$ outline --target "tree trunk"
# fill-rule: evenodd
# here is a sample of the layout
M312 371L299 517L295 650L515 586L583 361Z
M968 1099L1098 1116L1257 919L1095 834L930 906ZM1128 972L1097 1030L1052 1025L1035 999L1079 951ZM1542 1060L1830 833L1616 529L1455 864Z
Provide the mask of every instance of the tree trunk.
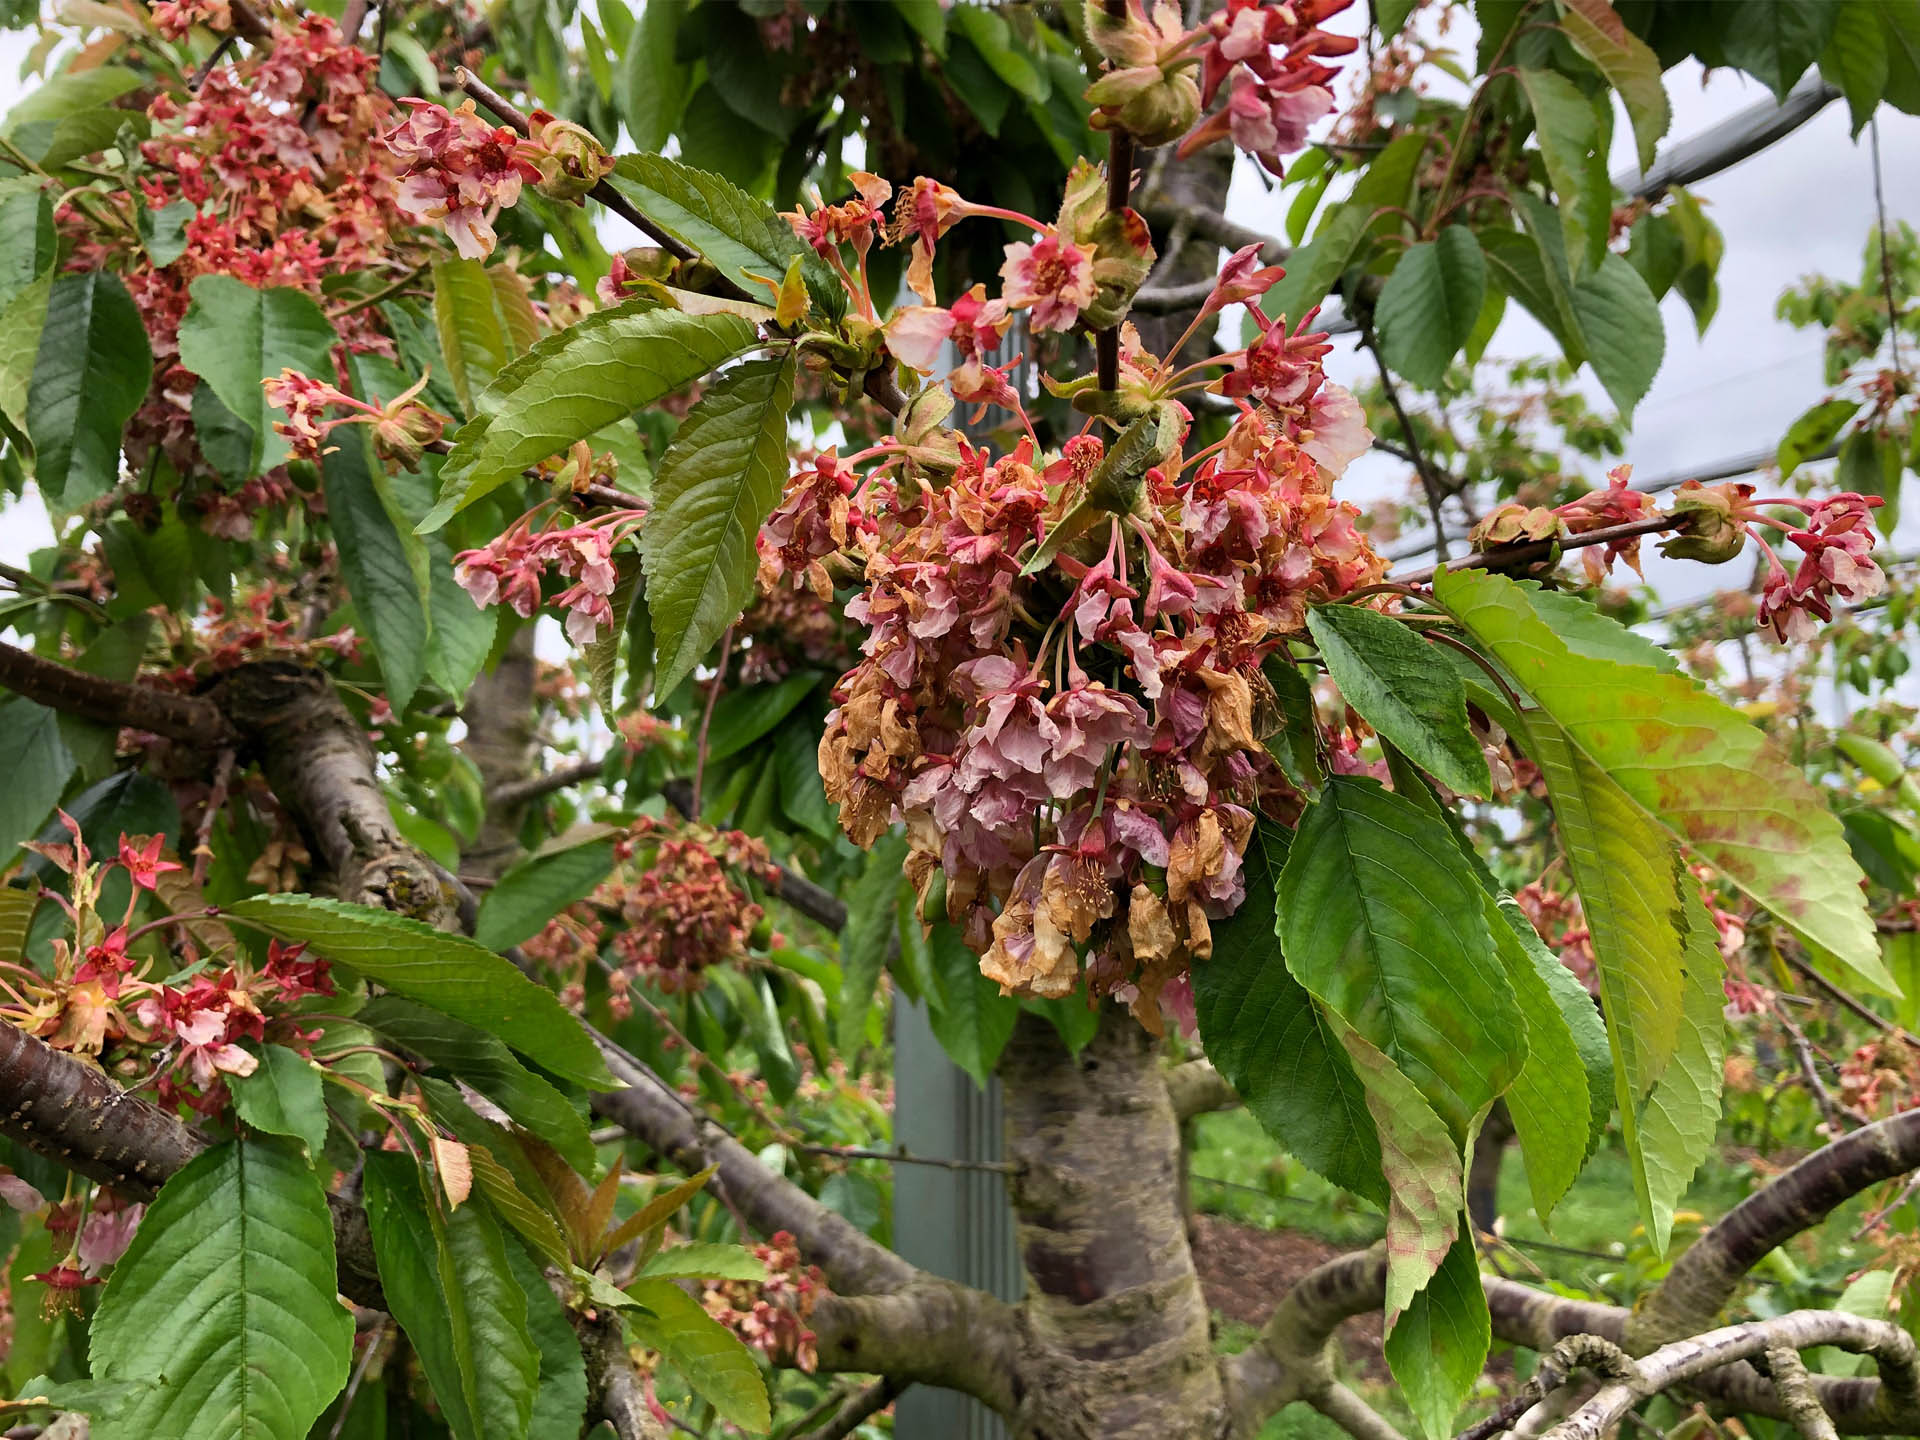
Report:
M538 752L535 682L534 625L523 625L508 643L498 664L475 679L461 711L468 730L461 747L480 773L486 804L485 820L473 844L462 855L462 870L471 874L495 878L520 854L519 831L527 805L496 806L493 799L506 786L532 775Z
M1025 1352L1011 1428L1016 1440L1214 1440L1227 1424L1225 1398L1211 1343L1208 1313L1189 1247L1179 1197L1179 1129L1159 1067L1157 1043L1125 1011L1107 1005L1095 1038L1074 1058L1046 1019L1023 1014L1002 1061L1008 1159L1022 1168L1011 1187L1028 1287L1020 1349Z

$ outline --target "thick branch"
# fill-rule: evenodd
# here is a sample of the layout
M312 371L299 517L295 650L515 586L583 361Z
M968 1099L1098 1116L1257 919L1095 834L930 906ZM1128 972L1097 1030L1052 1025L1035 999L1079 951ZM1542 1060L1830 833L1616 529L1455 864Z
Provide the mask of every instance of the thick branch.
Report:
M953 1390L976 1397L1001 1415L1011 1415L1016 1407L1021 1350L1014 1308L982 1291L929 1275L904 1288L880 1295L823 1295L810 1318L821 1368L831 1371L878 1374L899 1390L914 1382Z
M1303 1277L1282 1298L1254 1345L1223 1363L1222 1370L1238 1433L1257 1434L1266 1418L1297 1399L1318 1403L1330 1394L1336 1382L1328 1351L1333 1334L1344 1320L1377 1308L1384 1302L1386 1263L1383 1245L1328 1260Z
M455 882L399 834L375 774L373 753L362 728L342 703L329 678L316 668L284 661L260 661L227 673L215 695L279 800L295 818L326 885L343 899L408 915L441 929L459 928L460 895Z
M1909 1412L1914 1407L1920 1374L1920 1356L1911 1337L1899 1325L1835 1311L1797 1311L1771 1320L1742 1323L1674 1342L1640 1359L1634 1375L1609 1381L1548 1435L1549 1440L1599 1440L1633 1407L1650 1396L1781 1346L1794 1351L1817 1345L1830 1345L1873 1356L1881 1367L1883 1398ZM1776 1387L1776 1403L1791 1417L1793 1404L1782 1400Z
M1135 201L1135 207L1145 218L1157 225L1170 225L1184 221L1193 234L1228 249L1237 250L1251 244L1259 244L1262 265L1283 264L1291 253L1290 248L1267 234L1230 220L1223 214L1207 208L1175 205L1156 191L1147 191Z
M0 1024L0 1133L59 1164L136 1200L151 1200L162 1185L205 1148L208 1143L173 1116L147 1101L123 1091L102 1071L10 1025ZM385 1308L363 1210L337 1197L331 1197L341 1292L364 1306Z
M1920 1166L1920 1110L1911 1110L1853 1132L1823 1147L1739 1204L1680 1256L1658 1289L1641 1304L1628 1330L1628 1349L1641 1352L1709 1326L1735 1292L1742 1278L1763 1256L1793 1236L1820 1222L1835 1207L1867 1188Z
M918 1270L790 1182L768 1169L746 1148L689 1108L674 1091L617 1046L602 1040L601 1048L610 1069L629 1088L593 1096L594 1111L626 1129L689 1175L717 1163L716 1181L728 1200L754 1228L765 1234L784 1229L792 1233L806 1259L820 1266L833 1290L847 1296L899 1291L923 1278Z
M202 698L173 694L92 675L0 641L0 686L59 712L104 725L140 729L178 741L214 748L231 745L237 737L218 706Z
M1166 1073L1169 1096L1176 1118L1183 1121L1198 1115L1236 1108L1241 1104L1241 1098L1232 1086L1208 1060L1198 1060L1177 1065Z
M1766 1353L1769 1373L1792 1422L1805 1440L1837 1440L1837 1433L1832 1421L1820 1403L1803 1360L1797 1350L1784 1343L1769 1347Z

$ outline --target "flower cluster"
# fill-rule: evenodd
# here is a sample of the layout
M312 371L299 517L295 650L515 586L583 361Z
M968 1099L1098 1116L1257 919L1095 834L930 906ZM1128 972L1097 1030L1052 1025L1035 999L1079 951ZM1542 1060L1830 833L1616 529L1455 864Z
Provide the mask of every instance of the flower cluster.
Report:
M208 273L234 276L255 287L293 286L320 300L324 280L355 272L381 273L391 266L391 241L405 219L394 207L390 160L371 140L388 121L390 104L373 83L379 57L344 40L332 19L312 14L276 25L270 41L240 60L215 66L194 92L161 90L146 106L153 129L129 192L104 208L62 204L56 217L71 243L70 269L108 268L120 273L142 316L156 362L153 389L127 430L128 463L140 469L156 446L185 477L209 476L192 421L192 400L199 378L179 364L178 332L191 303L191 282ZM236 491L216 484L191 488L189 508L215 533L245 536L258 510L299 498L270 476L259 476ZM156 264L131 225L109 224L110 214L131 211L135 200L148 213L185 204L184 249L169 264ZM336 318L336 329L347 348L394 354L376 309L364 307ZM164 31L202 22L227 27L224 2L157 6L153 15Z
M648 981L669 994L698 989L709 966L745 960L758 939L779 943L778 936L762 935L764 912L741 887L743 877L771 886L778 878L764 842L738 831L718 831L695 823L679 824L642 816L615 845L616 869L589 897L556 917L525 947L528 953L562 974L583 972L612 933L610 985L614 1010L622 1016L631 1011L630 988L636 980ZM562 997L577 1004L582 997L577 983Z
M1664 554L1718 563L1738 553L1748 538L1760 547L1768 566L1759 607L1759 624L1781 642L1810 640L1818 633L1814 621L1831 621L1834 598L1857 603L1883 593L1887 578L1871 555L1876 541L1870 514L1884 501L1847 491L1815 502L1783 497L1755 499L1751 484L1729 482L1706 486L1690 481L1679 488L1671 510L1686 521L1683 531L1661 545ZM1782 533L1803 555L1792 574L1762 532L1765 527ZM1798 520L1782 517L1779 511L1798 512Z
M1325 339L1275 322L1268 363L1237 352L1221 388L1252 397L1222 442L1183 460L1188 414L1176 401L1149 402L1150 450L1129 456L1089 429L1049 457L1027 440L999 459L954 435L952 469L928 462L929 448L899 441L796 474L761 548L768 573L798 579L840 552L868 582L846 611L865 632L861 661L841 678L820 750L821 773L849 836L864 847L904 820L924 920L952 919L982 959L982 970L1010 992L1061 997L1086 980L1095 994L1118 994L1157 1028L1163 988L1211 951L1211 923L1233 913L1245 893L1240 863L1258 811L1294 814L1300 801L1260 742L1282 718L1263 663L1286 663L1285 643L1303 632L1306 607L1377 581L1385 568L1357 527L1358 511L1331 498L1332 481L1368 440L1356 405L1319 370ZM1123 384L1167 392L1166 370L1128 335ZM1235 272L1231 300L1259 292L1272 278ZM877 458L863 482L847 473L856 462Z
M329 384L285 368L278 377L261 382L269 404L287 412L288 420L274 422L275 431L287 439L292 456L318 462L331 431L343 425L364 424L372 427L376 450L391 471L409 468L418 462L426 446L440 439L447 419L417 400L428 381L425 376L381 407L358 399ZM327 418L329 407L350 410L347 416Z
M750 876L769 886L778 882L764 842L738 831L715 831L696 825L677 826L643 817L615 849L622 866L596 893L595 903L618 912L623 926L614 938L614 954L623 972L647 978L669 993L700 987L702 971L713 965L747 958L751 938L765 917L762 908L748 897L736 877Z
M708 1314L732 1331L743 1343L762 1352L772 1364L813 1372L818 1361L814 1334L806 1324L826 1284L820 1269L803 1263L794 1237L785 1230L774 1233L767 1243L755 1245L752 1252L766 1267L765 1281L714 1281L707 1284L702 1300Z
M530 133L524 137L510 126L490 126L479 117L471 99L452 110L431 101L407 98L408 115L380 138L383 146L403 167L396 204L416 220L438 224L451 237L461 257L480 260L491 253L497 240L491 222L500 210L517 204L524 184L533 184L549 198L578 201L611 170L613 162L594 137L580 126L537 110L530 119Z
M257 971L237 958L222 966L197 962L195 934L166 917L137 927L132 921L143 896L158 891L162 877L183 867L164 857L162 836L139 843L122 835L116 859L96 865L76 822L61 811L71 842L32 846L71 880L71 895L46 892L68 915L74 939L55 939L51 977L22 965L0 965L1 1018L61 1049L94 1057L151 1089L162 1104L215 1113L225 1101L222 1076L251 1074L259 1061L239 1041L261 1042L278 1014L308 997L334 993L326 961L302 959L303 946L271 942L266 960ZM182 987L149 977L150 957L141 939L168 927L177 929L179 957L196 974ZM96 910L107 873L118 868L131 881L125 915L109 927ZM301 1047L309 1040L292 1022L283 1026L285 1042Z
M1308 127L1335 109L1330 85L1337 71L1323 61L1352 53L1359 43L1355 37L1335 35L1321 28L1323 22L1347 8L1352 0L1230 0L1202 26L1200 104L1211 107L1224 84L1228 91L1227 103L1182 139L1178 152L1182 158L1217 140L1230 137L1237 147L1251 153L1276 178L1283 174L1282 157L1305 147Z
M1469 534L1475 548L1485 549L1581 535L1626 524L1659 513L1651 494L1631 488L1632 465L1622 464L1608 471L1608 483L1558 507L1529 506L1515 502L1501 505L1482 518ZM1623 559L1640 574L1639 534L1611 538L1580 550L1584 571L1589 584L1599 584L1606 578L1615 559Z
M1848 492L1812 502L1784 496L1756 499L1752 484L1734 482L1706 485L1691 480L1680 486L1664 518L1650 495L1630 487L1631 466L1621 465L1609 472L1609 484L1556 508L1509 503L1487 514L1472 531L1472 543L1483 549L1561 539L1610 531L1640 520L1669 520L1676 533L1661 543L1663 555L1720 564L1739 554L1749 539L1759 546L1768 564L1758 611L1759 624L1782 642L1811 640L1817 633L1814 620L1831 621L1833 600L1864 601L1885 591L1886 576L1872 556L1875 540L1870 514L1883 500ZM1595 585L1604 579L1617 557L1639 571L1639 534L1609 536L1582 549L1586 579ZM1803 554L1792 574L1762 532L1766 528L1782 533ZM1793 518L1782 517L1781 510L1799 513Z
M508 530L485 546L460 552L455 558L457 581L480 607L505 603L523 618L530 618L542 603L542 584L550 567L572 582L545 602L566 613L566 632L577 645L591 644L603 625L613 625L612 596L620 580L613 557L616 546L640 527L646 512L637 508L606 511L588 521L571 523L552 512L539 530L532 527L547 508L543 504L519 518ZM592 463L576 461L590 475Z

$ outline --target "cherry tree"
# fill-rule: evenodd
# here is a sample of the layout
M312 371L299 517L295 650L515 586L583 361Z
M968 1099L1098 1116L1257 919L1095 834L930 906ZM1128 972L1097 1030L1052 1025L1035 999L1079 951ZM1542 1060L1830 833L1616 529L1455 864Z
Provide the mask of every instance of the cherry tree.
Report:
M1884 599L1876 526L1912 431L1892 258L1873 342L1837 341L1857 375L1787 434L1799 458L1842 435L1842 485L1690 481L1661 496L1618 467L1591 489L1543 461L1488 498L1477 453L1419 398L1465 391L1509 302L1527 309L1629 419L1661 363L1668 290L1710 319L1722 237L1684 190L1619 203L1605 168L1617 103L1647 167L1670 124L1662 71L1688 56L1744 69L1784 96L1816 61L1855 112L1920 107L1920 23L1907 5L1482 3L1464 102L1413 85L1461 7L1229 0L1225 6L704 3L271 9L252 0L71 1L41 26L32 87L0 125L0 459L14 503L45 505L54 542L5 574L0 1041L13 1247L7 1413L117 1436L457 1435L853 1434L912 1384L974 1395L1021 1438L1250 1436L1298 1402L1364 1440L1400 1432L1339 1373L1332 1340L1345 1319L1380 1312L1394 1386L1422 1433L1594 1435L1669 1394L1805 1434L1920 1433L1920 1355L1900 1322L1847 1305L1734 1314L1752 1269L1840 1206L1920 1165L1920 1128L1876 1049L1834 1095L1754 956L1783 956L1903 1056L1912 817L1850 793L1852 767L1909 800L1897 715L1810 751L1743 714L1702 647L1677 657L1607 613L1644 543L1698 564L1756 563L1746 638L1806 656ZM1679 1249L1631 1309L1520 1282L1483 1266L1468 1179L1512 1135L1544 1220L1603 1142L1621 1147L1657 1258L1720 1120L1731 1009L1789 1025L1825 1141ZM944 1048L979 1081L999 1075L1026 1294L1012 1303L909 1264L875 1205L887 1151L886 1006L921 1001ZM1241 1103L1302 1166L1379 1210L1384 1237L1293 1284L1245 1351L1217 1354L1187 1232L1182 1124ZM1443 548L1434 567L1394 570L1342 477L1376 445L1405 459ZM1290 245L1223 215L1233 154L1296 191ZM1378 369L1366 398L1328 378L1334 303ZM1482 1378L1495 1341L1536 1357L1492 1402ZM1492 474L1540 437L1511 427Z

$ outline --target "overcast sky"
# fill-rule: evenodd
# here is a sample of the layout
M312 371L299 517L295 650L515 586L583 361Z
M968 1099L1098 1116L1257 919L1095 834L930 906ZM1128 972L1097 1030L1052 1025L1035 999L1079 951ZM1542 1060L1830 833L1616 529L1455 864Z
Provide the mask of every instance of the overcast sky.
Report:
M1726 236L1719 309L1704 339L1696 337L1691 314L1676 296L1662 303L1668 321L1666 358L1650 392L1638 408L1626 455L1647 479L1775 445L1790 420L1823 394L1820 333L1793 330L1773 317L1781 290L1812 272L1853 279L1874 213L1870 140L1851 141L1846 106L1838 101L1778 144L1695 188ZM1690 61L1665 77L1674 115L1668 141L1692 137L1748 106L1771 99L1764 87L1731 69L1707 77ZM1888 221L1920 221L1920 120L1883 109L1879 114ZM1279 235L1290 193L1268 194L1245 161L1228 205L1234 218ZM1679 600L1736 582L1730 571L1655 561L1648 570L1666 600ZM0 557L17 563L50 533L36 506L0 509ZM1552 352L1546 332L1512 305L1487 354L1509 359ZM1349 493L1361 500L1405 485L1405 466L1371 456L1352 471ZM10 105L23 88L16 73L31 37L0 33L0 109ZM1370 366L1343 341L1328 368L1345 381L1371 374ZM1614 172L1634 168L1630 127L1622 120L1615 128ZM1919 513L1904 525L1896 548L1910 552L1920 543ZM1474 41L1471 26L1457 23L1450 44L1470 59ZM1579 382L1603 410L1609 403L1588 371Z

